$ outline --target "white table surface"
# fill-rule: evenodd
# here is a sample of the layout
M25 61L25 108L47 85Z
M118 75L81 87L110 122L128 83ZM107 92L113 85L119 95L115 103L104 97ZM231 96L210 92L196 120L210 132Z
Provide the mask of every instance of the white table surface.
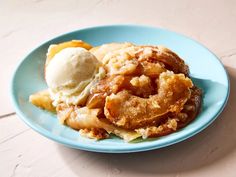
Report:
M0 96L1 100L0 119L0 177L7 177L74 177L78 176L85 177L89 176L104 177L139 177L164 176L183 177L236 176L236 119L235 115L236 105L236 0L197 0L168 0L164 1L144 0L94 0L88 1L84 0L69 0L65 1L53 0L9 0L0 2L0 78L1 88ZM223 112L213 124L201 133L181 143L165 148L148 152L128 154L100 154L71 149L47 139L32 130L23 123L14 112L9 96L9 85L13 71L17 63L32 49L41 43L60 34L85 27L109 24L122 24L137 24L148 25L165 28L184 34L202 43L215 53L222 61L229 73L231 81L231 93L228 104Z

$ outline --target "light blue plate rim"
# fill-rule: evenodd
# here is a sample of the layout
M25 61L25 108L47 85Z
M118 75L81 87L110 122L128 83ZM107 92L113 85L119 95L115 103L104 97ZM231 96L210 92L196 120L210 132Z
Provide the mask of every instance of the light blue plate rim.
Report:
M16 113L27 125L40 134L48 138L57 142L65 145L72 148L78 149L95 152L112 153L124 153L139 152L157 149L172 145L178 143L187 139L195 135L203 130L207 127L216 119L226 106L229 97L230 91L230 82L228 74L222 63L219 58L206 47L200 43L184 35L167 29L156 27L142 25L122 24L116 24L114 25L106 25L84 28L63 34L55 37L47 41L36 47L30 52L17 64L12 76L10 84L10 90L11 100L15 109ZM210 53L214 56L214 58L223 69L225 73L227 80L227 94L220 109L212 117L208 122L201 126L191 130L186 134L185 134L180 137L173 139L169 139L161 143L155 143L155 141L151 144L146 145L141 143L135 144L135 146L125 149L117 147L116 146L107 148L99 145L79 144L75 141L69 140L65 138L58 136L53 135L50 131L47 131L37 125L33 124L29 121L30 117L26 116L22 110L21 110L19 105L16 100L16 95L14 89L14 84L16 80L16 73L26 58L30 55L36 50L42 46L56 39L56 38L60 38L66 36L70 34L76 33L92 29L95 30L101 28L110 28L112 27L117 28L121 28L125 27L126 28L130 27L137 28L141 28L166 31L182 37L189 40L194 43L200 45L204 48Z

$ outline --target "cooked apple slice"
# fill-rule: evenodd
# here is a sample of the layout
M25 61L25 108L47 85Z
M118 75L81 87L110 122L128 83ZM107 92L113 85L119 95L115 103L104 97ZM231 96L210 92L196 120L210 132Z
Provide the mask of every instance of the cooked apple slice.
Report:
M29 100L32 104L36 106L51 112L55 112L55 108L52 104L53 101L52 100L50 97L49 91L47 90L42 90L44 91L40 91L31 95L30 94Z

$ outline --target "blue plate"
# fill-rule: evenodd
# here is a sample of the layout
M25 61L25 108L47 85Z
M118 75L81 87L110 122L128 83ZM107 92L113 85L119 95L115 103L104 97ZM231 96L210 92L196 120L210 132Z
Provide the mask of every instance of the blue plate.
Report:
M55 38L39 46L26 56L18 66L14 74L12 81L11 93L13 102L17 113L22 120L37 132L51 139L70 147L90 151L112 153L119 153L145 151L164 147L184 140L196 134L213 122L223 109L227 101L229 94L229 80L226 72L223 66L216 56L206 48L200 44L182 35L163 29L142 26L124 25L114 25L110 26L104 26L88 28L68 33ZM77 131L58 123L56 116L40 109L34 106L28 102L29 95L36 92L47 88L43 75L44 69L45 55L50 44L71 40L73 39L81 39L95 46L112 42L123 42L127 41L139 44L163 45L169 48L175 52L186 61L190 68L191 76L196 85L203 89L204 93L203 103L201 112L193 122L184 128L172 134L159 138L142 141L134 143L126 143L121 139L114 136L109 139L97 141L81 137Z

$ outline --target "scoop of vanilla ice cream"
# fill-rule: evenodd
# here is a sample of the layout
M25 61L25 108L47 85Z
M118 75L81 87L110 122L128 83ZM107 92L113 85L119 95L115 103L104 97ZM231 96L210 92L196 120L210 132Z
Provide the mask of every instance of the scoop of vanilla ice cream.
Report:
M64 102L68 104L72 104L76 105L80 104L84 104L89 93L89 89L96 80L101 77L101 75L105 72L101 67L99 70L100 63L92 53L83 48L78 47L66 48L56 54L47 66L45 72L45 77L50 93L54 106L61 102Z

